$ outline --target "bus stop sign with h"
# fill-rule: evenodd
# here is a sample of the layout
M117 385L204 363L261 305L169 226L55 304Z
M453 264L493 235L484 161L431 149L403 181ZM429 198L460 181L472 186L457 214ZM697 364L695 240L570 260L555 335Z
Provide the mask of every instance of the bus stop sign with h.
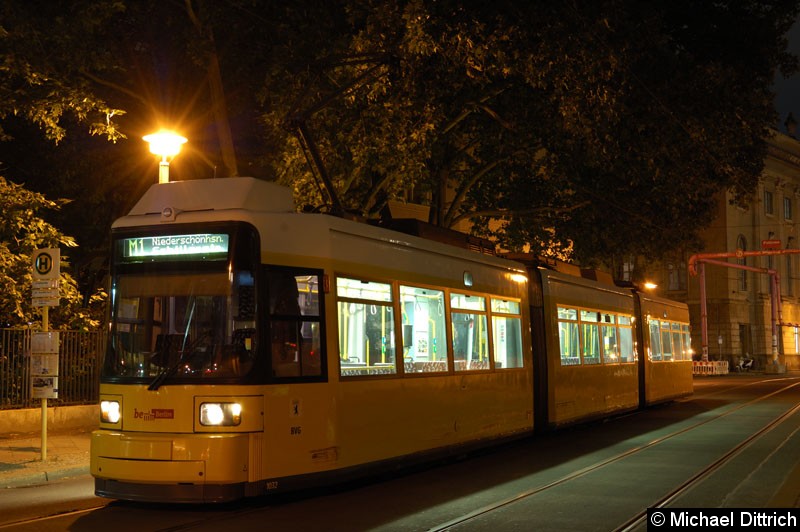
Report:
M32 397L42 399L42 436L41 455L43 463L47 458L47 398L58 398L58 374L59 332L49 330L49 306L59 306L60 250L57 248L46 248L35 251L32 258L32 307L42 307L42 332L33 332L31 339L31 381Z

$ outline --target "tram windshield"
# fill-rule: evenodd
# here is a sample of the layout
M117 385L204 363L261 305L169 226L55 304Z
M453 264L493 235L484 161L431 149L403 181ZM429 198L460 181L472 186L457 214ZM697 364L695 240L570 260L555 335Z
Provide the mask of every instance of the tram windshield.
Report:
M113 279L111 335L103 369L103 378L109 381L147 383L154 389L169 382L227 381L240 379L252 369L255 361L255 285L252 270L236 268L227 260L229 254L224 253L212 260L194 258L180 262L160 259L119 265Z

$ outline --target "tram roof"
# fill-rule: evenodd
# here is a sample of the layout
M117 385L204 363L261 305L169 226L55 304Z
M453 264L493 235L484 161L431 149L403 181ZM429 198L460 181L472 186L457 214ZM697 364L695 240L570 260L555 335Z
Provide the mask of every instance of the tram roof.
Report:
M216 179L203 179L172 182L152 185L128 214L132 216L164 213L165 209L171 209L175 212L242 209L254 212L295 212L291 189L269 182L249 177L231 177Z
M399 251L414 250L414 254L406 253L361 257L353 250L353 255L370 264L376 261L395 261L402 257L419 262L423 250L428 258L447 257L476 264L492 265L507 271L524 272L524 267L519 263L447 243L350 220L322 214L302 214L296 212L290 188L250 177L230 178L189 180L152 185L127 215L114 221L113 228L145 226L168 222L192 222L234 219L249 220L256 226L264 226L272 216L292 216L291 223L284 224L282 230L262 232L262 238L271 239L271 244L291 254L325 257L348 254L342 249L332 249L332 235L339 239L336 246L345 247L345 243L353 239L370 240L375 244ZM302 232L307 238L298 238ZM432 264L442 264L437 259Z

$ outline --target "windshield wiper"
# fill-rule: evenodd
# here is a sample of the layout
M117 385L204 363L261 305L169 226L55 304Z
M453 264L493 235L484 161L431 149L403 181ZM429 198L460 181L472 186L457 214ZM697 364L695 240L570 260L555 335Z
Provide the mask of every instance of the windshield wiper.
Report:
M148 387L148 391L155 391L162 385L165 380L173 375L184 362L188 351L187 344L189 331L195 308L195 301L192 296L192 303L187 322L184 328L184 334L179 357L175 364L167 368L158 374Z
M166 379L172 376L180 367L184 362L186 355L187 351L182 351L176 363L172 366L163 370L156 377L148 387L148 391L154 391L158 389L163 383Z

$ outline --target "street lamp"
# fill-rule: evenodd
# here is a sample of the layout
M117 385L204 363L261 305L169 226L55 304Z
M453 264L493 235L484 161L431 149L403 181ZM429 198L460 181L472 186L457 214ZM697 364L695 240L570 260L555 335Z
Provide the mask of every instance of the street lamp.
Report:
M169 183L169 164L168 157L173 157L179 153L183 144L187 142L186 138L174 132L166 130L161 130L157 132L143 137L143 140L149 143L151 153L158 155L162 158L159 165L159 183Z

